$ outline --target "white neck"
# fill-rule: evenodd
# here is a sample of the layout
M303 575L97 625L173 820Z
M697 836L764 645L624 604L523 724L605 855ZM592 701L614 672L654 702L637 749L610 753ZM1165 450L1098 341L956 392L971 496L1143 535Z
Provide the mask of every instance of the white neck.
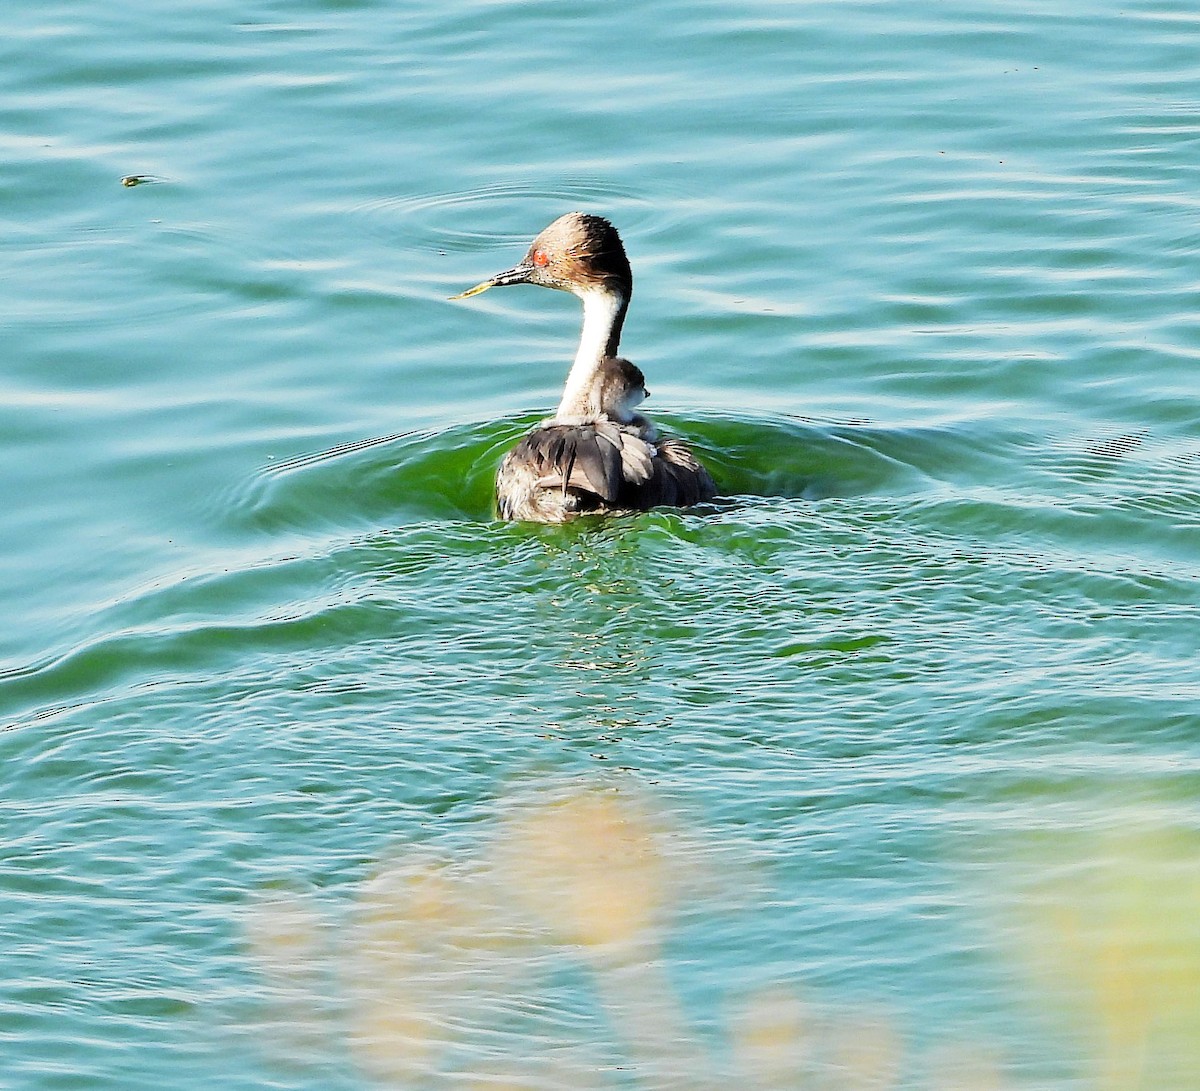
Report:
M618 349L620 327L628 301L620 293L601 289L578 292L583 303L583 323L578 351L567 379L555 419L560 420L587 418L591 395L600 363L606 356L615 355Z

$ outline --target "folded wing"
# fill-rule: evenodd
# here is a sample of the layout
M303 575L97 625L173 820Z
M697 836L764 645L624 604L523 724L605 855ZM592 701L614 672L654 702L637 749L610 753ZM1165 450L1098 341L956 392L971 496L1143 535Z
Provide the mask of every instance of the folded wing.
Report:
M583 513L622 510L644 510L661 505L686 506L714 497L716 491L711 478L685 444L670 437L649 442L635 428L603 420L576 425L547 424L525 437L503 460L497 475L497 496L503 518L535 518L551 522Z

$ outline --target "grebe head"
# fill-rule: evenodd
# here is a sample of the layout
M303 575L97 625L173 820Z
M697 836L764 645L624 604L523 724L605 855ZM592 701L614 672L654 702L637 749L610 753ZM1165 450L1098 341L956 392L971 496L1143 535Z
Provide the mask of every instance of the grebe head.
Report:
M593 391L596 413L619 423L628 424L635 419L635 410L649 395L642 371L629 360L618 357L604 357L596 372Z
M544 229L534 240L520 263L451 298L463 299L480 293L492 287L519 284L532 284L571 292L583 298L597 292L618 297L627 305L632 289L632 273L621 239L612 224L602 217L580 212L571 212L560 217Z

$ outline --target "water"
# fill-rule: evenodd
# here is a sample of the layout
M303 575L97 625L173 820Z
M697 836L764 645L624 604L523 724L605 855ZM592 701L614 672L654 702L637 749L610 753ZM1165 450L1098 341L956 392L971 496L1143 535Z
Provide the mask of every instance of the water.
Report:
M1198 23L1190 4L779 3L685 4L283 2L105 5L53 1L7 12L0 167L3 362L1 721L0 1087L9 1088L705 1088L1188 1089L1200 1064L1198 530L1200 524ZM579 320L570 297L518 288L455 304L445 298L514 261L538 228L573 207L609 215L625 235L637 283L623 348L647 373L654 417L701 450L725 497L707 509L548 529L493 522L490 479L500 453L556 400Z

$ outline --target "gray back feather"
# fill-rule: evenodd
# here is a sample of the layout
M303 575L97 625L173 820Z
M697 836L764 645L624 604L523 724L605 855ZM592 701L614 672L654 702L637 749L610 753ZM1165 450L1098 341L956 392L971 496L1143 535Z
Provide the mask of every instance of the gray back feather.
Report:
M536 483L539 488L577 489L592 493L608 504L615 504L628 485L640 485L652 477L653 448L637 436L608 421L599 421L580 425L548 425L534 431L515 448L510 456L513 460L530 464L538 476Z
M667 437L651 442L639 435L636 426L622 426L605 419L576 425L551 423L534 430L512 449L502 462L497 475L498 506L503 517L556 521L589 511L647 510L659 506L689 506L712 498L717 493L712 479L683 441Z

